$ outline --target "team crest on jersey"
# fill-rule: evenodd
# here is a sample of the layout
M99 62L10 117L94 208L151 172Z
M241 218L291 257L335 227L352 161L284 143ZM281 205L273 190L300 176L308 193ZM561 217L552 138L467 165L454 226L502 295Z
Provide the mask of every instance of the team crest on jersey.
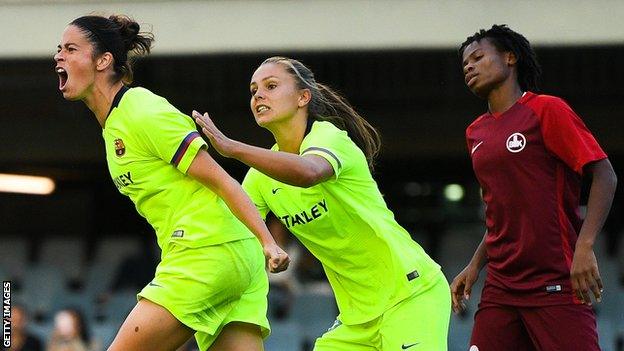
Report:
M115 154L119 157L123 156L125 153L125 147L124 143L122 139L115 139L114 143L115 147Z
M525 148L526 144L526 139L523 134L519 133L514 133L507 139L506 144L507 150L513 153L517 153L521 151Z

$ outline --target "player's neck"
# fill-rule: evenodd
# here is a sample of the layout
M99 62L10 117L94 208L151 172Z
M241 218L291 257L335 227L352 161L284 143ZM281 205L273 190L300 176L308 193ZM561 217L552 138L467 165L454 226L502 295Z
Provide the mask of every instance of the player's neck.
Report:
M88 108L92 111L101 127L104 128L107 117L109 113L115 96L123 86L123 82L120 81L113 84L94 84L93 91L84 100L84 101Z
M522 96L523 92L519 85L515 82L512 84L503 84L496 88L492 90L488 96L488 108L490 113L495 115L500 114L506 111L516 103Z
M271 130L270 130L274 137L280 151L298 154L302 142L305 135L307 118L303 115L298 115L282 123L272 126Z

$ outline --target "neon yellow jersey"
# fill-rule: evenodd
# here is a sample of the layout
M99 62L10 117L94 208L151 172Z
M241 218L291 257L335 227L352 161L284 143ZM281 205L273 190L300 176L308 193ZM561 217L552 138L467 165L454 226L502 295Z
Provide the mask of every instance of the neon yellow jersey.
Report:
M123 88L116 96L103 130L108 167L114 183L118 190L133 201L137 210L155 229L159 246L165 252L170 241L188 247L213 245L254 236L231 212L223 200L202 184L186 174L192 161L200 149L208 146L196 130L193 120L176 109L165 99L143 88Z
M359 324L372 320L402 300L435 284L440 268L394 219L394 215L388 208L369 170L365 156L347 134L329 122L315 121L303 141L300 150L301 155L315 154L324 158L333 166L335 178L308 188L302 188L288 185L275 180L254 169L250 169L242 185L264 217L270 210L321 262L334 292L340 312L340 320L346 324Z

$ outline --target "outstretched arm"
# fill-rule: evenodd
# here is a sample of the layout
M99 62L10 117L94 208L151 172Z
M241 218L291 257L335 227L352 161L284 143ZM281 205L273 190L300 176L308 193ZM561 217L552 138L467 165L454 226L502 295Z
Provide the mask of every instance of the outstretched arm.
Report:
M278 152L246 144L226 137L214 124L207 113L202 115L193 110L193 115L214 148L222 155L226 157L234 158L278 181L298 187L310 187L333 177L334 171L330 163L322 157L314 155L307 155L303 156L284 152Z
M487 230L475 252L471 260L468 264L453 280L450 286L451 287L452 301L452 307L455 312L459 313L463 311L465 307L463 300L469 300L473 285L477 280L480 271L487 261L485 245L485 238L487 234Z
M257 210L243 190L239 183L220 167L216 162L206 151L202 149L197 153L188 170L189 175L209 188L223 199L232 212L242 223L246 225L259 240L262 244L271 272L277 272L285 270L288 266L290 260L288 256L276 243L259 214Z

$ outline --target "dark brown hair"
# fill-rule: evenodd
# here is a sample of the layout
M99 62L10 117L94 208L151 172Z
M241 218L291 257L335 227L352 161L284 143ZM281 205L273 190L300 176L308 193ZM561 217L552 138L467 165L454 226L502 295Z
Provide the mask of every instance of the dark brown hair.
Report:
M70 24L79 27L86 35L87 39L91 42L94 47L94 57L106 52L111 52L114 60L115 81L123 80L127 85L133 81L133 73L132 66L135 58L149 54L154 38L152 33L148 32L141 32L139 24L130 18L124 15L112 15L108 17L93 15L86 15L73 20Z

